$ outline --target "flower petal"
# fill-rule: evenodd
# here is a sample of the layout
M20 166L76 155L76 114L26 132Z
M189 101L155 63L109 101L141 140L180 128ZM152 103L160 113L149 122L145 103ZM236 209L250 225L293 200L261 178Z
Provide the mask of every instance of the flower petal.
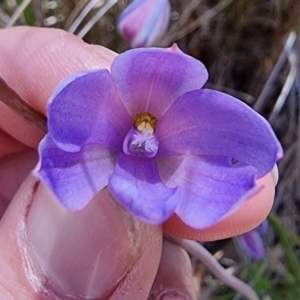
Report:
M252 230L252 231L236 237L238 243L242 250L251 258L257 260L263 259L265 255L265 250L262 239L259 233L254 230Z
M158 120L158 124L156 130L157 137L160 144L159 149L158 156L163 156L189 153L195 155L202 155L225 156L253 166L257 169L257 179L271 171L275 163L283 155L281 146L267 121L246 105L235 98L220 92L209 90L201 90L188 93L181 97L163 117Z
M131 47L146 47L153 46L165 33L167 29L170 19L171 9L170 4L168 0L135 0L125 9L121 15L119 20L118 25L119 30L122 34L130 43Z
M253 167L233 161L225 157L216 157L210 156L204 157L198 157L190 155L186 155L181 157L172 157L160 159L158 164L160 175L166 185L171 187L177 186L176 196L179 198L175 213L182 219L185 224L197 229L203 229L212 226L226 217L233 212L251 196L258 191L259 187L255 185L255 170Z
M70 210L79 210L85 207L100 190L108 184L108 176L113 172L115 160L112 152L104 147L93 145L87 146L79 152L66 152L57 147L48 133L40 143L39 150L40 160L38 165L34 171L37 177L49 187L63 205Z
M201 88L206 81L208 77L207 71L202 63L178 50L174 52L174 47L170 49L160 49L156 48L148 49L135 49L124 53L116 57L112 65L111 71L119 94L129 114L133 117L142 112L147 112L153 115L157 118L163 115L181 95L189 91Z
M109 178L109 187L113 196L132 214L139 219L147 223L154 224L159 224L166 220L174 211L177 201L173 196L177 188L168 188L162 183L159 177L156 163L152 159L129 155L122 154L118 157L115 171Z
M78 152L84 145L96 143L110 148L117 151L122 151L123 139L130 128L132 122L117 94L110 74L106 69L75 74L62 81L51 98L48 108L48 128L55 142L61 149L72 152Z

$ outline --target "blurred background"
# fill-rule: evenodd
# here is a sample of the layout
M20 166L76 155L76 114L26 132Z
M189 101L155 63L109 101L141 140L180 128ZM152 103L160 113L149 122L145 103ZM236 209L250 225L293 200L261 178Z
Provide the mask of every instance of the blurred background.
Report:
M265 249L264 256L251 254L251 249L247 251L245 243L255 248L255 244L251 244L251 236L242 237L203 244L228 271L250 284L257 292L262 300L275 299L300 300L300 261L299 252L300 242L299 231L300 209L300 91L299 42L297 35L300 29L300 0L294 0L173 0L170 23L167 32L155 45L166 47L176 42L183 51L202 61L209 70L210 77L207 87L226 92L242 100L268 119L284 147L285 156L278 164L280 177L274 206L263 234L257 231ZM132 1L126 0L0 0L0 28L22 25L59 28L72 32L90 43L103 45L119 53L129 49L130 45L125 41L118 31L117 24L120 14ZM206 268L196 259L192 258L195 281L201 292L201 300L207 299L220 300L232 299L237 300L243 298L214 278ZM244 238L244 244L239 240Z

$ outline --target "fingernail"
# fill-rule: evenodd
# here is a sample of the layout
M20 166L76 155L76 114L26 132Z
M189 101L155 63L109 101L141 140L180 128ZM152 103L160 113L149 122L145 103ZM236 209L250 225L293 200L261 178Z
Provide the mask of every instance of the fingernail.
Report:
M279 177L279 173L278 168L276 163L271 171L271 173L275 186L277 185Z
M139 224L120 208L114 202L106 189L100 192L85 209L77 212L68 211L59 203L47 188L40 184L27 217L27 244L26 255L29 260L29 266L34 278L37 278L37 287L41 293L46 293L50 295L54 295L60 299L102 299L108 297L123 279L136 259L140 244L140 235Z

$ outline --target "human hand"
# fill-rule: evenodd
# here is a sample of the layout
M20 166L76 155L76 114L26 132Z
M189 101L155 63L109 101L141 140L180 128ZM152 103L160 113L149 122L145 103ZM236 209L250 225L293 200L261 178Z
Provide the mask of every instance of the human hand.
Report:
M267 215L273 202L274 194L274 182L270 173L259 181L265 186L259 193L228 218L207 230L195 230L184 225L175 215L162 226L152 226L144 224L134 219L115 203L106 190L100 192L86 209L75 213L67 211L55 200L50 192L28 173L37 163L36 147L43 135L17 115L0 101L0 206L5 213L0 223L0 299L38 299L47 293L51 299L56 295L61 299L70 299L78 297L82 299L161 299L161 294L181 295L181 299L196 299L191 272L191 267L187 254L177 246L163 240L162 235L165 232L178 237L199 240L216 240L243 233L257 226ZM61 30L29 28L13 28L0 31L0 76L19 94L40 112L45 113L46 103L59 81L69 74L84 70L109 67L116 54L102 47L87 45L81 40Z

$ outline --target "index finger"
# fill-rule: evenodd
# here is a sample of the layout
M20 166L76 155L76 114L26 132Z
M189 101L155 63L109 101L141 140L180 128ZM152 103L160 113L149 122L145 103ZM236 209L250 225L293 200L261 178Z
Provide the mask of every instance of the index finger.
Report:
M0 46L1 50L0 63L0 75L15 91L40 112L45 113L46 104L53 91L59 82L66 76L79 71L103 68L109 68L111 63L116 55L115 53L103 47L89 45L85 43L80 39L62 30L52 29L47 29L23 27L15 27L10 29L0 30ZM0 128L18 140L27 145L36 148L43 135L35 129L9 108L0 102Z

